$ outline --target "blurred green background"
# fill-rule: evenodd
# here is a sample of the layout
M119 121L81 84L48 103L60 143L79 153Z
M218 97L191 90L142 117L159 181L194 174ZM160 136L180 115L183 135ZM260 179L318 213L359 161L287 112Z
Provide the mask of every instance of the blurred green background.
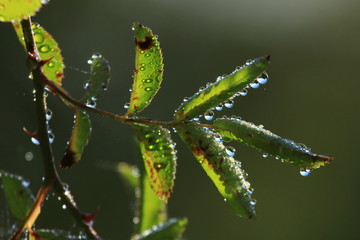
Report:
M236 159L241 160L255 191L254 195L257 200L257 220L251 221L234 216L199 165L175 135L174 139L178 142L178 166L174 192L169 203L170 217L188 216L189 224L184 239L327 239L360 239L359 137L360 107L358 66L360 62L360 2L348 0L254 0L250 1L230 0L199 0L195 1L155 0L52 1L33 19L45 27L57 40L63 52L66 66L64 86L75 97L81 96L83 82L89 77L80 70L88 71L87 59L95 52L100 52L109 60L112 67L112 79L107 93L103 94L98 104L99 108L120 114L124 113L123 105L128 101L132 78L134 46L132 22L137 21L150 27L159 36L165 59L165 77L162 87L151 106L140 115L160 120L170 120L174 111L185 96L191 96L199 87L215 80L218 75L229 73L248 59L268 54L273 57L268 72L271 80L264 87L250 91L247 97L238 97L232 109L220 112L217 116L234 114L265 127L284 137L305 143L317 153L336 157L331 164L314 172L307 177L300 176L299 169L271 158L263 158L260 153L237 144ZM81 209L89 212L101 208L95 223L96 230L106 239L129 239L132 232L132 202L117 174L104 168L121 161L135 163L139 156L129 128L114 121L92 114L93 135L80 163L71 169L59 171L63 179L68 183ZM36 122L31 83L25 64L25 55L10 24L0 23L0 34L1 108L0 131L0 168L23 176L30 180L34 193L40 185L43 172L40 151L21 130L23 126L35 131ZM71 130L74 114L56 98L49 96L49 105L54 114L50 124L56 137L53 145L57 163L61 157ZM36 227L74 229L74 222L54 196L44 203L44 209ZM34 154L34 160L26 161L24 156L28 151Z

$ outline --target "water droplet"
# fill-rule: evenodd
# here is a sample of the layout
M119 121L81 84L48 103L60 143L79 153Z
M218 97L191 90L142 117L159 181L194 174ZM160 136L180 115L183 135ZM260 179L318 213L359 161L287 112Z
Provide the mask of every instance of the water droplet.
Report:
M33 137L32 136L31 140L33 144L38 145L41 143L35 138Z
M240 97L241 96L246 96L248 93L249 92L245 89L239 92Z
M250 195L253 194L254 190L254 188L250 187L248 190L248 192Z
M140 70L143 71L147 68L144 67L141 67Z
M236 152L235 148L231 146L227 146L226 148L226 152L232 157L236 156L235 155L235 151Z
M231 99L224 101L224 106L228 108L232 108L234 104L234 101Z
M140 220L139 217L134 217L133 220L134 225L135 224L139 224Z
M49 109L47 109L46 112L46 119L47 121L51 120L53 112L52 114L52 111Z
M261 84L266 84L269 78L268 74L265 72L263 72L256 80Z
M149 83L153 82L153 79L149 79L151 78L147 79L143 79L144 84L145 83Z
M145 52L142 50L139 52L142 54Z
M262 157L263 155L263 158L267 158L269 155L267 153L263 153Z
M214 108L218 111L224 110L223 109L223 104L220 104Z
M46 53L50 51L50 47L47 45L43 45L39 47L39 51L42 53Z
M44 5L48 4L50 1L51 0L41 0L40 2Z
M153 89L151 87L147 87L146 86L145 91L151 91Z
M204 118L209 121L213 119L214 117L214 112L212 111L207 111L206 113L205 111Z
M49 61L51 62L47 63L47 65L49 68L53 68L55 65L53 61Z
M96 104L96 98L94 97L90 98L92 99L87 100L86 105L87 106L93 108L95 108Z
M225 203L227 200L225 197L224 199Z
M218 142L222 142L222 138L220 134L219 133L215 133L214 136L216 141Z
M183 100L183 102L185 102L189 101L190 98L189 97L185 97Z
M34 33L34 37L35 43L39 44L43 42L44 40L44 38L42 34L38 33Z
M306 177L304 176L308 176L311 172L311 169L309 169L301 168L300 171L300 175Z
M92 55L91 58L93 59L97 59L102 57L102 55L98 53L96 53Z
M257 203L256 199L253 199L250 201L250 205L255 206Z
M101 82L101 87L105 92L107 90L108 86L107 82Z
M123 107L126 109L128 109L130 107L130 103L125 103Z
M145 57L150 57L151 55L152 54L149 53L145 54Z
M65 204L63 204L62 207L62 209L66 210L65 209L67 208Z
M250 86L250 87L255 89L259 87L260 85L258 81L257 83L256 79L254 82L249 84Z
M48 133L49 142L51 145L54 141L55 135L51 132Z
M31 152L26 152L25 155L25 160L27 161L31 161L33 158L33 153Z
M86 62L90 65L92 65L94 63L92 59L90 59Z

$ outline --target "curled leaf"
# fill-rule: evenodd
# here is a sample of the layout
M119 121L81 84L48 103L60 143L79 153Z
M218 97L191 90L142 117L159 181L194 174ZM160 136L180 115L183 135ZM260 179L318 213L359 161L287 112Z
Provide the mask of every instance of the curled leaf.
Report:
M294 141L283 138L263 128L242 120L236 119L219 118L214 121L214 125L218 127L217 131L226 139L239 141L264 153L270 154L284 161L298 166L302 168L310 169L314 169L329 163L333 158L323 155L319 155L311 152L311 149L302 144L295 143Z
M143 125L134 125L134 127L144 163L146 171L150 181L150 186L159 197L166 202L170 196L174 183L176 168L176 156L175 145L170 136L170 131L159 126Z
M225 101L232 98L236 94L243 90L247 85L251 83L262 73L268 65L270 61L270 56L264 56L248 62L242 66L238 68L233 72L227 76L221 77L215 82L208 85L205 89L201 90L180 105L180 106L176 111L174 116L176 121L185 121L197 117L205 112L209 109L214 108Z
M153 98L158 91L163 77L163 58L161 49L156 35L154 35L150 29L138 23L134 23L133 28L135 32L135 41L136 45L135 52L135 64L134 77L129 107L126 115L133 115L138 113L150 104Z
M54 82L59 85L63 84L62 83L62 79L64 75L64 70L65 66L63 62L63 56L62 58L60 47L59 49L58 44L50 34L42 27L38 24L32 24L32 27L35 43L39 53L40 57L44 64L42 67L42 70L47 79ZM23 36L21 24L17 23L13 23L14 28L21 44L25 47L25 42Z
M17 0L13 1L9 0L0 0L0 21L3 22L21 21L29 16L34 16L37 11L41 8L42 4L43 3L39 0Z
M218 142L213 134L208 130L201 127L188 125L190 126L185 126L177 127L178 133L201 165L209 177L211 179L226 202L233 210L238 215L244 217L251 218L255 218L255 207L256 201L251 196L253 191L250 187L250 183L246 180L247 174L241 168L241 163L231 157L222 142Z

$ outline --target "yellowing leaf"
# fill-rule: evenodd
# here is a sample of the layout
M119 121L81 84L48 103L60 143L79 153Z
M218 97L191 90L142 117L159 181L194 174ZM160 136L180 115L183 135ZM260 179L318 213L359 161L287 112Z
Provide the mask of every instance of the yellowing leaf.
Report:
M28 17L28 16L32 16L41 8L42 4L40 0L0 0L0 21L4 22L19 21L20 21Z

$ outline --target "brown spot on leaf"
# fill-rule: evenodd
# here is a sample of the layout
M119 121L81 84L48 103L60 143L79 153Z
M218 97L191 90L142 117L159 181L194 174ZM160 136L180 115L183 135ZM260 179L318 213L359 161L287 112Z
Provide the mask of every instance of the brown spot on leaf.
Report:
M145 39L145 41L139 41L135 39L136 45L142 50L146 50L150 49L153 45L153 40L151 36L146 36Z

